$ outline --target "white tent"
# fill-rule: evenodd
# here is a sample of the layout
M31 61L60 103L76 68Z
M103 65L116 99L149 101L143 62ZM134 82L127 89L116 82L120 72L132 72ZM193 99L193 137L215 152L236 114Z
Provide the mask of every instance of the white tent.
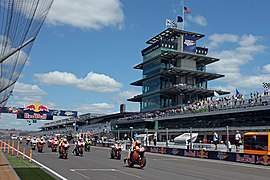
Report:
M136 136L136 140L140 140L143 145L146 145L146 140L147 134L139 134ZM153 134L148 134L148 141L147 145L148 145L150 140L152 140L152 138Z
M177 143L186 145L189 144L191 136L190 138L191 135L192 137L192 142L193 142L197 139L198 133L192 133L192 135L189 133L185 133L183 134L178 136L174 138L174 142Z

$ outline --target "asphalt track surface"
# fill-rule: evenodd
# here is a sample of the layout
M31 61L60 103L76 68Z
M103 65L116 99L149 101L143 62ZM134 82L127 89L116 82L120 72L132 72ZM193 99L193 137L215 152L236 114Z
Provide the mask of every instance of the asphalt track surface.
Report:
M109 148L91 147L91 152L84 152L84 156L74 156L70 154L73 147L69 148L69 154L68 159L59 159L58 154L45 146L43 153L38 153L37 150L33 151L33 158L62 176L67 179L76 180L85 180L89 179L102 180L132 180L145 179L149 180L153 179L158 180L176 179L185 180L270 180L270 166L253 165L242 163L237 163L214 160L210 160L195 158L146 153L147 163L146 167L142 169L135 165L133 168L127 167L123 162L123 157L127 155L127 151L122 153L122 160L110 159ZM28 153L29 151L30 145L26 146L24 142L21 147L26 147Z

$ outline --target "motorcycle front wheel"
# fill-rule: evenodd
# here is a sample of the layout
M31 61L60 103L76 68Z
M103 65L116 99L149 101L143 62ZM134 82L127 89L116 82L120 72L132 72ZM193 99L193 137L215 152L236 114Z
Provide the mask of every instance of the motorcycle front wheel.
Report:
M139 166L142 168L144 168L146 165L146 159L147 158L143 157L140 162Z

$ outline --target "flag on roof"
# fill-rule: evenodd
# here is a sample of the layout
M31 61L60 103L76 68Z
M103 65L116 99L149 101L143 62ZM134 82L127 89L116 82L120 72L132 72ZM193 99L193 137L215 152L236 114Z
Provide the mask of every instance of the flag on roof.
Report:
M185 7L184 8L184 13L189 14L191 13L191 10L189 8Z
M173 28L177 28L177 23L173 21L171 21L171 27Z
M167 19L166 20L166 26L170 26L171 24L171 20Z
M215 91L214 92L214 96L219 97L217 96L221 96Z
M183 18L181 16L177 16L177 20L178 24L179 22L183 22Z
M240 93L236 88L236 96L239 95L240 95Z

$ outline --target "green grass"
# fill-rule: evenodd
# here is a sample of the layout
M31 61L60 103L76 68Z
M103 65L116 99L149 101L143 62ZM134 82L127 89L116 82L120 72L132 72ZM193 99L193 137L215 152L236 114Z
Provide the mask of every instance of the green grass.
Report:
M29 163L27 160L23 160L20 158L15 157L8 154L5 154L6 157L10 164L21 179L22 180L55 180L55 179L33 163Z

